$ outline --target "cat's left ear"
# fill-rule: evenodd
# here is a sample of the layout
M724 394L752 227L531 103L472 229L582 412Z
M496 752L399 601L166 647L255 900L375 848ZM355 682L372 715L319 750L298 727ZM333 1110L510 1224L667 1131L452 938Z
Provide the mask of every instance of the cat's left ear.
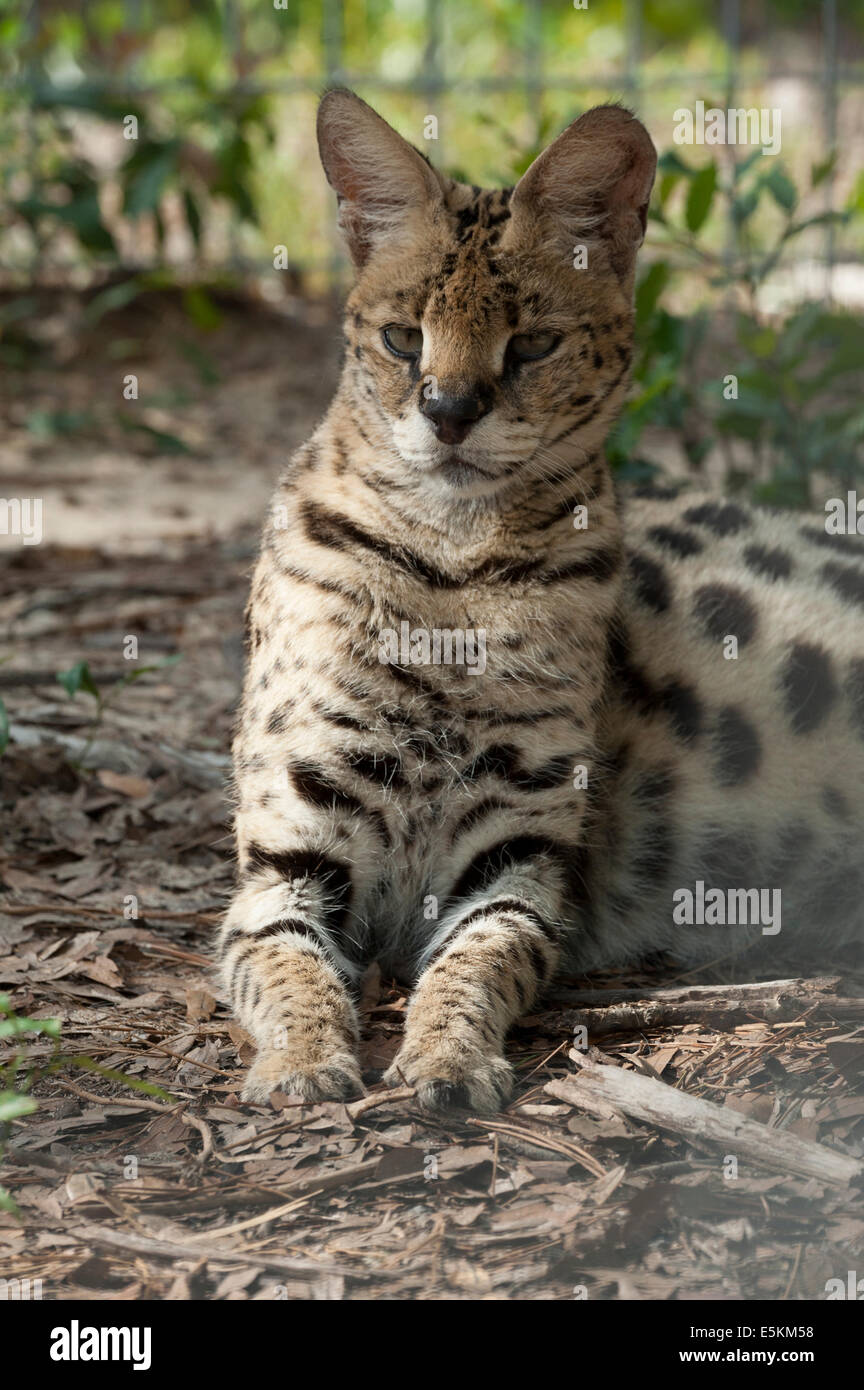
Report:
M442 201L442 186L428 162L362 99L346 89L334 89L326 93L319 104L317 128L320 155L328 180L338 196L340 223L356 266L362 266L374 251L412 238L421 243L430 208Z
M570 125L532 164L515 188L510 202L513 234L541 241L555 240L570 257L577 243L587 244L589 268L591 263L591 245L604 249L613 270L626 283L632 282L636 252L645 234L648 204L656 170L656 150L644 126L631 113L619 106L594 107Z

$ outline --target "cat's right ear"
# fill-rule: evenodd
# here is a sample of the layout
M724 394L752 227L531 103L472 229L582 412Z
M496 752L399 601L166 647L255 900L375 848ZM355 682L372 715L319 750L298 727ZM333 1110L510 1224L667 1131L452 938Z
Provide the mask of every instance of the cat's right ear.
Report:
M428 162L363 100L345 89L334 89L325 94L318 108L317 131L320 156L327 178L337 195L340 223L355 265L362 266L376 248L420 237L431 207L442 202L442 187Z

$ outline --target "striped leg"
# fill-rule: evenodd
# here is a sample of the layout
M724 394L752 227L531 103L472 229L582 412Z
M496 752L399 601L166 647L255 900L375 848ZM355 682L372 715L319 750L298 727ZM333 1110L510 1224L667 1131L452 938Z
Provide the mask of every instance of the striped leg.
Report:
M313 1100L344 1098L362 1088L357 1058L358 1022L348 986L360 975L356 952L345 936L344 924L351 890L350 870L342 863L309 851L270 852L253 846L247 852L247 878L234 899L220 933L220 973L237 1017L253 1036L260 1050L243 1089L244 1100L263 1102L275 1088Z
M419 1103L433 1110L463 1105L476 1111L495 1112L510 1097L512 1072L503 1055L504 1038L513 1021L528 1009L554 973L558 961L564 874L558 865L543 857L502 871L488 888L451 910L421 963L421 973L407 1016L403 1046L385 1078L394 1086L406 1081L417 1087Z

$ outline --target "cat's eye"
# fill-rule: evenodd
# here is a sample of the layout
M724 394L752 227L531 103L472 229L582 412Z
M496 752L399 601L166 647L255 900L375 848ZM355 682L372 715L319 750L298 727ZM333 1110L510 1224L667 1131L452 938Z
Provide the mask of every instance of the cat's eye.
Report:
M520 361L528 361L543 358L550 354L559 342L559 338L553 333L516 334L510 341L509 350L513 357Z
M401 358L416 358L422 353L423 335L419 328L412 328L390 323L382 331L383 340L390 352Z

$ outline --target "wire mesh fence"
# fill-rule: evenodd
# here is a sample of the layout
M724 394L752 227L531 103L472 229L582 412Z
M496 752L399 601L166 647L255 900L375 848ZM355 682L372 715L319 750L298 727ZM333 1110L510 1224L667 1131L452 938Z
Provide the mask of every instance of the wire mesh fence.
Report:
M673 111L702 96L731 110L780 90L797 157L814 159L837 146L841 119L855 131L864 70L856 28L842 56L837 0L823 0L810 10L806 62L801 45L758 48L742 0L705 8L703 39L696 45L657 39L655 9L641 0L620 0L614 44L591 15L588 0L535 0L455 6L443 0L366 0L273 0L272 6L229 0L192 6L123 0L105 34L99 30L97 7L72 6L64 20L79 22L63 36L64 9L50 0L30 0L3 73L2 102L18 118L19 143L11 149L7 185L24 191L14 204L25 212L26 234L7 240L4 261L26 277L53 264L112 261L135 266L201 262L226 272L273 268L274 247L286 245L292 269L338 277L343 262L329 201L313 159L310 121L315 96L330 85L347 85L375 102L416 143L422 144L423 117L434 113L438 126L432 162L463 172L477 146L481 171L507 178L562 123L587 105L612 97L638 108L661 149L671 144ZM64 121L73 134L74 154L109 190L86 188L103 211L119 169L133 168L132 196L126 178L111 246L88 243L71 213L63 230L76 234L78 244L46 232L32 180ZM827 286L836 260L861 259L854 236L841 243L836 222L828 219L809 240L810 255L823 266ZM837 210L849 186L831 167L820 182L820 206ZM106 149L125 115L135 115L140 127L139 148ZM716 213L726 221L715 233L731 252L742 231L730 199ZM170 52L184 24L201 29L201 44ZM172 156L180 173L178 205L161 206L158 195L172 190ZM701 67L685 65L694 53L705 60Z

